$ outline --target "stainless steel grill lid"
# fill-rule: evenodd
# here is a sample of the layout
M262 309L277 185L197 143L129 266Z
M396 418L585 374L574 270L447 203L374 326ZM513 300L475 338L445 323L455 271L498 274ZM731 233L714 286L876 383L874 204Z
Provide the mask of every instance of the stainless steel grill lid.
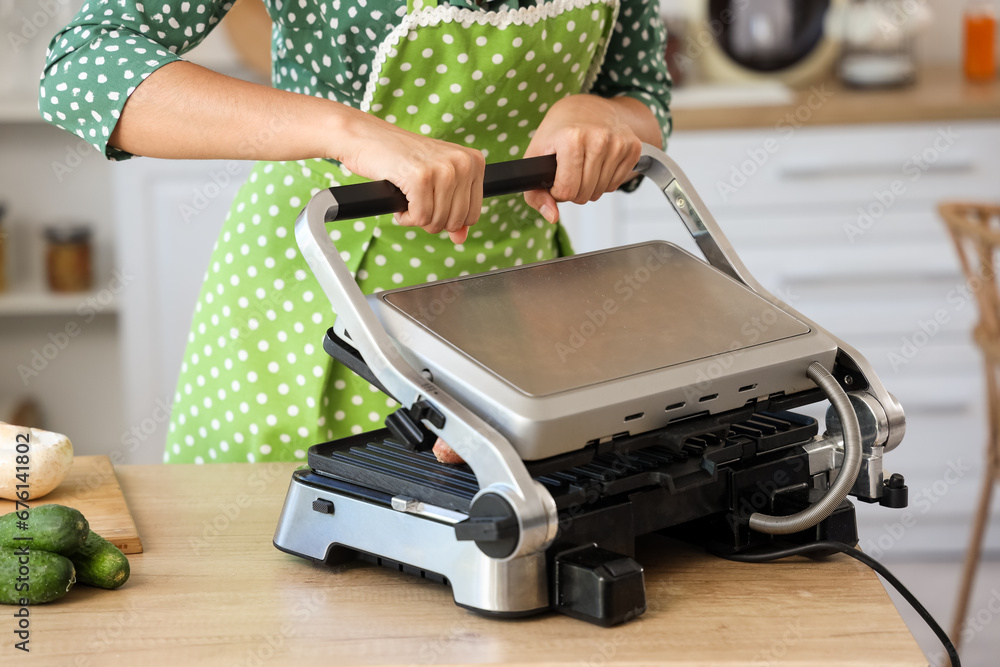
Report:
M675 246L665 242L651 242L556 261L379 293L379 299L527 396L546 396L744 349L808 333L810 327L772 305L741 284Z

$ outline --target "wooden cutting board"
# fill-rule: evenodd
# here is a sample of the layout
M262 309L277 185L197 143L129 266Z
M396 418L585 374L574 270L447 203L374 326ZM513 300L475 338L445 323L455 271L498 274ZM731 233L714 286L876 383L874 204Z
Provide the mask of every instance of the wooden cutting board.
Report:
M133 518L124 498L112 465L108 457L102 456L76 456L72 467L66 479L54 490L43 497L29 501L31 507L48 504L59 504L77 509L86 517L92 530L111 542L126 554L142 553L143 549ZM16 504L12 501L0 499L0 515L13 511Z

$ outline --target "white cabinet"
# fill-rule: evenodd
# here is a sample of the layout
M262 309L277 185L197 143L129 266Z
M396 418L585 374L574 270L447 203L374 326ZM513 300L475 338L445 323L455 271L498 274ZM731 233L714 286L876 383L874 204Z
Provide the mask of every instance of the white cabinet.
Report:
M178 161L133 159L126 169L116 170L113 181L117 235L117 254L124 269L135 278L135 286L121 295L122 360L126 389L124 400L125 415L133 436L124 454L131 463L161 462L168 424L169 412L187 339L189 327L210 256L236 190L246 178L252 163L235 161Z
M78 454L103 454L115 446L126 428L121 409L122 385L117 340L117 297L129 288L114 277L119 267L114 260L109 175L112 166L74 136L37 121L20 122L0 115L0 200L8 206L4 229L9 233L6 258L8 291L0 293L0 407L5 412L25 398L35 399L48 427L69 435ZM41 232L46 225L85 224L93 229L93 291L85 294L53 294L44 289L44 248Z
M969 518L977 496L984 453L985 417L980 356L969 335L977 307L965 285L953 246L935 207L942 200L997 201L1000 197L1000 123L956 123L799 129L793 133L764 130L676 134L668 152L681 165L751 272L769 289L862 352L903 406L909 420L903 445L886 456L886 468L906 475L916 524L897 538L887 526L900 519L898 514L881 508L860 506L863 546L891 545L889 552L957 552L965 548ZM650 185L630 195L616 195L612 204L594 215L585 210L579 251L600 245L632 243L654 238L681 239L685 232L659 192ZM1000 545L1000 510L989 538L992 546Z

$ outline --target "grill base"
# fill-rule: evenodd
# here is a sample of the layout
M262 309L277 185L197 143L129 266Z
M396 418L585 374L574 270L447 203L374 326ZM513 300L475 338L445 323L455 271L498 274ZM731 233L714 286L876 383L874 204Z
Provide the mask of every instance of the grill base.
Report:
M758 412L749 409L688 420L654 432L597 443L574 455L527 463L528 471L551 493L558 509L559 533L545 553L504 561L488 558L471 542L456 540L455 525L466 518L479 485L469 467L440 464L430 452L413 452L394 442L386 429L313 446L309 452L310 470L296 470L275 539L277 548L324 563L353 557L450 585L459 606L500 617L515 617L551 609L601 625L614 625L642 613L645 607L642 567L634 559L636 538L656 532L703 545L711 550L734 552L766 544L772 537L750 531L746 522L752 511L791 515L819 499L826 485L826 471L811 473L806 445L814 441L819 427L814 419L790 412ZM831 538L846 543L858 542L853 507L847 500L832 516L812 529L784 538L795 543Z

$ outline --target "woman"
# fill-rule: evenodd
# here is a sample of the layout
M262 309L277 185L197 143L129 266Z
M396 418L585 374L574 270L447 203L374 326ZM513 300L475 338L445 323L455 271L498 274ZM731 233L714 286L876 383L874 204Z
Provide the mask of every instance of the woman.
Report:
M178 385L164 460L174 462L295 460L313 443L376 428L395 404L325 355L319 341L334 317L293 241L292 225L301 207L321 188L373 179L389 179L407 195L408 212L331 226L330 234L365 292L546 259L571 252L557 224L559 201L588 202L629 182L642 142L662 145L669 130L667 103L669 92L657 3L650 0L517 0L432 2L389 0L267 0L273 22L273 88L232 79L179 59L221 20L232 3L213 0L90 0L70 25L54 37L39 93L42 117L90 141L111 160L133 156L259 160L235 200L212 257L197 307ZM552 189L482 201L484 162L557 154L558 169Z

